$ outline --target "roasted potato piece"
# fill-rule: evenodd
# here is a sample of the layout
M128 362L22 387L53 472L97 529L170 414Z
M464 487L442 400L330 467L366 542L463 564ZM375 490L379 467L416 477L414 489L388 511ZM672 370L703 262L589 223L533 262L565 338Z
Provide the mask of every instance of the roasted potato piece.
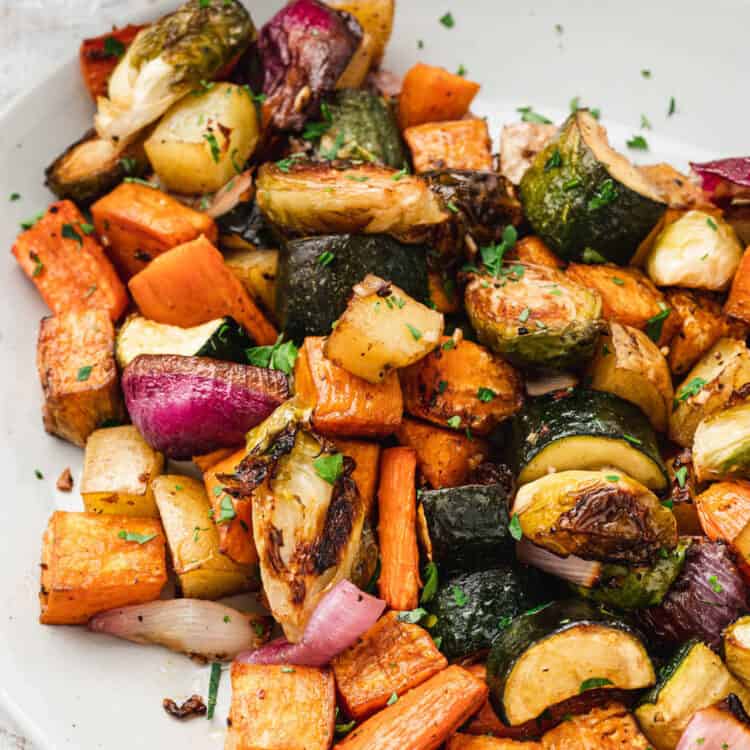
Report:
M333 676L329 670L309 667L277 665L255 665L236 662L231 667L232 699L224 750L328 750L333 742L336 700Z
M154 480L152 485L155 500L159 510L171 553L174 569L177 574L182 592L185 598L216 599L257 588L259 582L254 567L250 565L239 565L219 551L219 535L215 526L226 521L235 512L222 506L220 514L214 513L211 521L211 506L202 483L193 478L179 475L162 475Z
M593 709L585 714L573 716L545 734L541 742L541 750L627 750L648 750L650 743L640 731L633 716L623 704L612 703L607 706Z
M352 437L383 437L389 435L400 425L403 411L403 402L398 375L391 371L380 383L374 384L353 375L327 358L323 352L325 339L321 337L307 337L299 352L294 369L296 393L302 401L313 408L312 415L313 426L320 433L329 436Z
M43 538L40 602L41 608L40 622L46 624L82 624L99 612L133 604L139 604L157 599L167 579L164 533L158 520L111 515L57 511L51 517Z
M278 264L278 250L270 249L244 249L228 251L224 255L225 263L240 281L253 299L268 313L274 313L276 301L276 279Z
M497 424L511 416L521 408L523 401L523 388L520 376L514 368L497 355L482 346L466 340L455 344L452 339L444 338L441 345L421 360L399 372L407 412L413 416L428 420L442 426L454 426L461 429L467 428L481 435L489 433ZM448 348L442 348L447 342L451 342Z
M419 173L444 169L475 170L486 171L492 169L492 148L486 121L481 119L465 119L455 121L428 123L407 128L404 133L404 137L411 151L415 172Z
M37 367L44 394L43 417L45 430L80 446L84 446L88 437L99 425L110 420L118 423L124 419L125 411L119 386L114 355L114 328L106 311L81 309L52 317L44 318L41 323L37 348Z
M645 275L637 269L631 267L625 268L609 264L593 265L571 263L565 272L568 276L583 286L598 291L602 299L602 315L605 320L612 321L641 330L647 330L651 320L663 314L663 309L667 306L663 295ZM679 328L680 323L677 315L670 314L663 319L657 342L659 346L667 344Z
M381 61L392 32L394 18L395 0L330 0L326 4L340 11L344 11L353 15L359 22L364 32L363 40L369 35L372 39L372 50L371 65L376 65Z
M96 430L89 437L86 443L81 488L84 506L87 512L158 518L159 512L154 499L152 485L153 480L163 472L164 456L150 447L133 425L122 426Z
M550 124L520 122L504 125L502 130L500 144L500 165L502 174L515 185L519 184L523 175L530 166L534 158L556 134L558 130L557 126Z
M733 280L729 295L724 308L724 312L731 317L750 325L750 247L745 252L738 267Z

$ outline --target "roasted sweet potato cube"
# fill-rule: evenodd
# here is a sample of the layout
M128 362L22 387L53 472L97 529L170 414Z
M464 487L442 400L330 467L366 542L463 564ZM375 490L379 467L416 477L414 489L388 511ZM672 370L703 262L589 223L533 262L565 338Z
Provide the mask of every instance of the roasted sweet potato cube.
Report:
M466 119L453 121L428 123L407 128L404 133L404 137L411 150L415 172L419 173L433 170L446 169L471 170L490 170L492 166L491 142L486 121L482 119Z
M539 265L562 270L566 264L537 236L527 236L517 242L510 251L505 254L504 258L508 260L517 260L524 264Z
M330 670L309 667L276 665L254 665L234 662L231 670L232 700L225 745L225 750L329 750L334 735L335 697L334 681Z
M204 235L213 243L218 239L218 232L213 219L206 214L193 210L160 190L136 183L124 183L92 205L91 211L96 229L111 259L124 278L128 279L140 271L154 258L170 249Z
M209 453L191 457L192 461L197 467L202 474L204 474L217 464L230 456L236 452L235 449L229 448L221 448Z
M114 358L114 329L106 311L81 309L46 318L41 321L37 350L37 366L44 395L43 420L47 431L80 446L84 446L89 435L100 425L109 420L122 421L125 415Z
M97 238L91 234L92 229L74 203L64 200L51 204L42 218L32 228L20 233L12 249L14 256L25 273L33 282L47 305L56 315L75 309L105 309L113 321L120 317L128 305L128 294Z
M463 339L448 350L440 346L418 362L399 372L406 411L410 414L443 426L458 417L460 426L480 434L487 434L499 423L519 410L523 402L523 386L519 375L514 368L499 356L479 344ZM451 341L444 337L443 342Z
M489 445L482 438L468 436L463 433L441 428L405 417L395 434L399 443L412 448L416 451L419 471L433 488L452 487L464 484L469 474L485 460L489 452Z
M730 316L747 324L750 324L750 247L744 253L733 280L729 295L726 301L724 309L725 313Z
M378 478L381 449L379 444L361 441L338 438L333 441L341 453L354 459L356 465L352 475L365 507L365 515L370 516L374 502Z
M595 748L599 750L646 750L651 747L645 736L641 733L634 718L623 704L613 703L601 708L595 708L585 714L573 716L545 734L541 742L541 750L578 750L578 748Z
M147 444L135 426L127 425L96 430L90 435L86 443L83 472L81 482L81 492L85 508L87 512L158 518L159 514L153 495L152 482L163 470L164 456Z
M167 579L164 533L158 520L123 516L57 511L51 517L43 538L40 602L41 608L40 622L47 624L81 624L97 613L119 607L148 602L157 599Z
M419 626L399 621L397 612L391 611L385 615L360 638L358 642L334 659L332 666L337 688L348 715L359 721L386 706L393 693L400 695L423 682L447 666L447 660L436 647L428 632Z
M351 374L325 357L323 350L325 339L321 337L307 337L295 362L295 386L298 396L313 408L313 425L322 435L348 437L382 437L393 433L402 421L403 401L398 376L395 372L388 373L381 383L374 384Z
M446 745L446 750L541 750L542 746L538 742L530 741L517 741L512 739L489 736L482 736L457 733L450 738ZM570 750L573 750L572 745Z

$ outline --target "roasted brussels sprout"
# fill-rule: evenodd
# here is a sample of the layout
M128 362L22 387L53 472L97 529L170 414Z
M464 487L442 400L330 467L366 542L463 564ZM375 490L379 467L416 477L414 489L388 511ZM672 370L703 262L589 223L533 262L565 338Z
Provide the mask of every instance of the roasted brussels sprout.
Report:
M727 409L703 420L699 425L695 433L693 445L693 458L697 476L700 481L741 477L750 478L750 402Z

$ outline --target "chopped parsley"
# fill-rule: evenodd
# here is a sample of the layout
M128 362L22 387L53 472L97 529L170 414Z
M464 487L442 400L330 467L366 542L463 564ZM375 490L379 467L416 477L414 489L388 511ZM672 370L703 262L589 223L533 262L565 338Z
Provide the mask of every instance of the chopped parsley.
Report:
M684 488L686 483L688 470L684 465L675 471L675 478L680 488Z
M468 598L462 588L456 585L454 585L451 587L454 600L456 604L460 607L462 607L466 605L468 601Z
M293 341L283 342L283 334L281 334L274 345L253 347L245 350L245 354L249 364L259 367L263 367L276 370L280 370L288 375L292 372L298 353L298 349Z
M9 199L12 203L21 199L21 195L16 192L14 192L10 194Z
M37 253L31 251L29 254L30 259L35 263L34 267L32 271L32 278L35 278L39 276L44 268L44 265Z
M215 163L219 163L221 152L221 150L214 134L212 133L207 133L202 136L207 142L209 144L212 158Z
M447 12L439 19L440 23L445 27L449 29L455 27L455 21L453 16L451 12Z
M607 262L606 259L602 255L592 248L587 248L583 251L582 258L583 262L589 264L602 264Z
M126 46L118 39L112 36L110 36L105 38L104 43L104 53L109 57L121 58L125 54Z
M618 277L612 277L612 279L611 279L613 283L619 286L623 286L625 282L624 281L624 280Z
M626 144L628 148L636 150L648 150L649 148L648 143L644 137L640 135L634 135Z
M582 184L581 178L575 177L566 181L562 186L564 191L569 191L578 187Z
M583 681L580 686L579 693L585 692L589 690L611 685L613 685L612 681L607 678L593 677Z
M607 481L614 482L619 482L621 476L617 475L606 475L605 478Z
M326 267L332 263L335 258L335 254L330 251L323 251L318 257L317 262L321 268Z
M347 723L335 723L335 733L338 735L345 735L349 733L353 729L356 724L355 719Z
M154 189L158 189L156 185L144 179L135 177L125 177L123 181L127 183L137 184L143 186Z
M718 227L715 221L710 217L709 216L706 220L707 225L714 231L718 231Z
M645 79L649 79L653 76L651 70L647 69L643 69L642 71L641 69L641 76Z
M652 128L652 124L648 118L645 114L641 114L641 123L640 125L641 129L646 129L650 130Z
M318 476L329 484L334 485L343 472L343 454L339 453L324 455L320 456L313 461L313 466Z
M436 564L433 562L429 562L425 567L423 571L423 576L424 584L420 599L420 604L425 604L431 601L437 591L439 579L438 578L438 570Z
M529 308L525 307L521 312L518 317L519 321L523 323L527 322L529 318L531 312Z
M420 607L409 611L400 611L397 616L398 621L413 624L417 623L427 614L426 610Z
M544 166L544 171L547 172L560 167L562 164L562 158L559 149L555 148L551 155L547 160Z
M454 349L455 349L456 345L454 340L452 339L447 340L442 346L443 351L448 351Z
M122 530L118 533L118 537L128 542L134 542L140 545L144 544L157 537L157 533L149 534L141 534L139 533Z
M34 227L39 220L41 220L44 215L45 211L41 211L29 219L28 219L21 222L20 225L22 229L28 230Z
M262 93L257 95L254 93L249 85L246 84L241 87L255 103L262 104L267 99L267 95Z
M407 322L405 324L412 336L415 341L419 341L422 337L422 332L411 324Z
M555 30L558 34L562 35L564 31L564 26L558 23L554 26Z
M662 308L659 313L656 314L647 320L646 331L647 335L652 341L657 342L661 336L663 328L664 320L671 314L671 309L662 304Z
M289 172L295 160L302 159L304 158L304 154L300 153L295 153L286 158L276 162L276 166L278 167L281 172L287 173Z
M459 213L459 209L453 201L448 201L446 205L447 205L447 207L451 212L455 214Z
M452 428L456 429L460 428L461 424L461 419L459 415L454 415L447 420L447 425Z
M394 181L400 181L401 179L409 174L409 172L407 168L403 168L397 172L393 175L391 179Z
M424 49L424 41L420 39L420 40L417 41L417 46L419 50Z
M521 540L523 536L522 525L521 527L520 518L516 512L512 517L508 526L508 528L512 538L517 541Z
M683 402L701 392L707 381L700 377L695 377L680 388L676 397L675 403Z
M515 245L517 238L517 230L511 225L507 225L503 231L502 237L502 241L498 244L482 247L480 251L483 263L487 271L492 275L496 277L501 275L504 254Z
M588 207L588 211L595 211L613 202L618 196L617 190L612 179L606 179L597 189L593 197L589 200Z
M676 111L676 101L674 96L670 97L668 109L667 116L672 116Z
M126 175L132 175L135 171L137 167L137 160L132 157L123 157L119 159L119 163Z
M359 175L347 174L346 179L357 182L367 182L369 179L369 177L365 175Z
M642 440L633 436L629 434L623 434L623 438L628 442L634 445L642 445Z
M671 510L673 507L673 502L670 498L661 502L661 505L666 508Z
M448 384L446 380L440 380L438 384L438 388L437 389L439 394L443 394L447 388Z
M213 719L216 706L219 684L221 676L221 664L215 661L211 666L206 717L210 720ZM201 2L210 2L210 0L201 0Z
M44 477L43 473L38 469L34 469L34 474L37 479L42 480Z
M710 575L708 579L709 584L715 593L721 593L723 590L723 586L719 582L716 575Z
M81 366L78 370L76 378L78 382L83 382L88 380L91 374L93 367L92 365Z
M217 524L227 523L235 519L236 513L232 499L230 496L226 495L221 499L220 506L220 513L218 519L216 520Z
M390 706L394 704L398 701L398 694L394 691L389 698L386 705Z
M497 395L495 391L489 388L485 387L479 387L477 393L477 397L481 402L488 403L492 401Z
M463 64L460 64L456 72L456 75L463 77L467 74L467 70Z
M71 239L77 242L82 246L83 244L83 239L80 235L71 224L67 223L62 225L61 237L68 239Z
M319 139L330 129L333 123L333 119L328 104L323 101L321 108L322 121L307 123L303 132L303 138L310 141Z
M80 228L83 233L88 236L94 233L95 229L94 225L88 223L82 222L78 224Z
M295 669L292 667L288 666L284 666L280 669L282 673L295 673Z
M232 164L237 174L241 174L243 170L243 165L237 162L238 149L233 149L230 156Z
M544 124L551 124L552 120L534 111L532 107L527 106L517 108L517 110L521 115L522 121L531 123Z

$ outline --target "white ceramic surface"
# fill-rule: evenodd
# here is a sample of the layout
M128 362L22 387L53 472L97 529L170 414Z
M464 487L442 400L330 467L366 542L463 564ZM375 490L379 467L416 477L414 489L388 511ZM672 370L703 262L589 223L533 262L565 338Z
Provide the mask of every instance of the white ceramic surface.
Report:
M0 243L7 250L0 268L0 393L0 463L5 490L0 506L0 572L0 701L40 750L59 748L122 750L182 747L204 750L222 747L229 694L228 675L223 677L216 719L178 723L165 716L161 699L207 692L208 670L161 649L135 646L73 628L38 626L38 566L42 532L52 508L82 509L77 491L67 495L55 491L55 478L68 465L80 476L81 451L43 433L40 414L40 392L35 367L35 344L39 319L47 310L8 253L21 220L38 212L51 198L43 185L42 168L90 125L92 106L81 84L72 48L67 65L28 93L0 119ZM715 0L709 5L691 0L567 2L539 0L530 4L497 0L465 0L436 4L430 0L402 0L386 65L401 73L418 59L454 70L462 63L483 88L473 110L489 118L496 147L500 124L518 119L515 109L526 104L559 121L567 112L570 99L578 95L583 103L599 109L617 147L639 131L648 139L652 151L634 154L641 163L666 159L684 167L688 160L748 152L749 107L744 87L743 65L750 4L739 0ZM246 0L257 23L267 19L281 0ZM456 26L447 30L437 19L450 9ZM654 124L651 132L639 130L642 113ZM666 117L670 95L678 102L675 116ZM134 21L122 1L119 22ZM12 191L23 195L19 202L8 202ZM162 10L177 3L157 3ZM44 479L34 478L37 467Z

